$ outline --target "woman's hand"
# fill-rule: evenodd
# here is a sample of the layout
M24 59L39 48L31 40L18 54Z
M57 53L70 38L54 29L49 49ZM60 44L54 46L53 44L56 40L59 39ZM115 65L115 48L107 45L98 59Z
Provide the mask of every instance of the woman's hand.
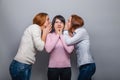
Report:
M71 32L69 32L69 36L73 37L73 33Z
M52 29L52 27L51 22L47 27L46 25L46 29L47 35Z
M52 29L52 25L50 24L44 28L43 31L42 36L42 40L45 42L47 35Z
M56 31L57 34L60 35L62 34L62 29L58 28Z
M66 22L64 30L68 30L69 28L68 22Z
M59 35L63 34L62 33L62 29L59 29L58 32Z

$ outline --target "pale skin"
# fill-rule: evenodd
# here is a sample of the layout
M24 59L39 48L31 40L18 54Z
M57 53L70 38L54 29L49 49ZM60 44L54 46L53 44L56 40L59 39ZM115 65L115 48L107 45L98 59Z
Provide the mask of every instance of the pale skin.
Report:
M58 35L61 35L64 27L64 23L62 22L58 19L57 18L54 25L55 31Z
M73 17L70 17L66 23L65 26L64 30L69 30L71 26L71 18Z
M46 41L47 34L51 31L51 26L52 28L50 21L50 20L48 16L46 16L46 20L44 24L43 25L42 27L41 25L42 32L43 30L42 36L43 37L41 37L44 42Z
M69 17L68 21L66 22L64 30L69 30L71 27L71 21L72 17ZM69 34L72 38L73 34L72 33L76 30L72 29L72 32L69 32Z

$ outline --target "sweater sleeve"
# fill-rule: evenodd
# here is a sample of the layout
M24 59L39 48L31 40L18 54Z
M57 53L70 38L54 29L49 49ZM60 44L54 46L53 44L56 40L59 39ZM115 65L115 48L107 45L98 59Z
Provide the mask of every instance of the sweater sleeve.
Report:
M64 47L64 48L68 53L72 53L73 49L74 49L74 45L69 45L71 46L66 45L65 41L64 40L63 35L60 35L60 38Z
M42 51L44 48L44 44L45 44L43 40L42 42L41 35L41 30L39 26L35 25L30 28L32 33L33 42L35 47L38 51Z
M70 37L68 31L64 31L64 38L67 45L72 45L77 43L83 40L83 38L85 31L79 31L76 33L75 34L73 37Z
M51 33L50 32L47 36L46 41L45 48L48 53L49 53L53 50L56 45L57 41L58 43L59 35L56 35L56 36Z

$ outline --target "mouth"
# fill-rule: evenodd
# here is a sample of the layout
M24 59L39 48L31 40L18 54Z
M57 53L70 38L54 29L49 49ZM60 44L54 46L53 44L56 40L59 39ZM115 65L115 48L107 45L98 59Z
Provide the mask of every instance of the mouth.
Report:
M63 27L59 27L57 28L61 28Z
M63 28L60 26L58 26L58 28Z

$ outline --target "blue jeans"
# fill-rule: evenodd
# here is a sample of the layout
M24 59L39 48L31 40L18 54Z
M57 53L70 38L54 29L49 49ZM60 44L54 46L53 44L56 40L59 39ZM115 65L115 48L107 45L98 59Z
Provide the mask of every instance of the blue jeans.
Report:
M79 73L78 80L93 80L91 79L93 75L95 72L96 68L95 63L89 63L91 64L86 64L79 67Z
M21 63L15 60L13 60L9 68L10 74L12 78L12 80L30 80L31 71L32 67L32 65L28 65L28 64Z

